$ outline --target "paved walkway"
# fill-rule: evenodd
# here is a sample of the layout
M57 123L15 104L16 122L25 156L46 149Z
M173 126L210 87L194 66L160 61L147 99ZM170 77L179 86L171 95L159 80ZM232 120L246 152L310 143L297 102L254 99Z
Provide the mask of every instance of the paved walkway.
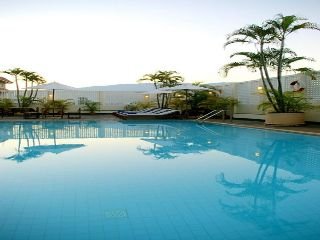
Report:
M216 119L213 119L208 122L223 124L229 124L244 127L248 127L264 129L269 129L289 132L302 133L316 135L320 135L320 123L308 123L303 126L288 127L276 126L266 126L263 121L247 120L234 119L233 121L227 120L224 121ZM116 121L121 120L111 114L94 114L92 115L82 115L82 119L70 119L69 121L90 120L99 120ZM1 126L1 121L34 121L39 119L25 119L21 116L17 116L13 117L8 117L0 118L0 128ZM42 119L41 118L38 120L49 121L54 119L50 118ZM56 118L53 120L69 120L66 117L62 119L60 118Z
M320 123L306 123L306 125L300 126L292 126L288 127L282 126L275 126L265 125L263 121L250 120L234 119L231 123L229 119L224 121L216 119L212 119L214 120L210 120L210 122L222 124L229 124L238 126L255 128L276 130L289 132L300 133L316 135L320 135Z

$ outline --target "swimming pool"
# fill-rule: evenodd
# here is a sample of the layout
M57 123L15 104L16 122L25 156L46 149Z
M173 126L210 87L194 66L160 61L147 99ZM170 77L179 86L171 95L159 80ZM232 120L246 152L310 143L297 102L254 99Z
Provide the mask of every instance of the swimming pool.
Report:
M189 121L133 122L94 121L38 122L1 122L0 130L0 239L165 239L320 239L320 137L208 124L200 125Z

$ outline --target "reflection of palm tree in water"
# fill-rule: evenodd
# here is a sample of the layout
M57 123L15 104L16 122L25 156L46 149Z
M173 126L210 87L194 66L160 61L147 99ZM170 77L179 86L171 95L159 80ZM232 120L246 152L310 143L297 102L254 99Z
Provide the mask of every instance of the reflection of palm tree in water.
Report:
M201 153L215 148L218 144L215 134L211 133L214 131L204 131L203 127L200 131L194 131L194 129L187 125L178 129L173 130L168 128L164 126L158 126L158 130L154 138L143 138L142 140L153 143L152 148L143 148L140 146L136 148L145 155L151 155L158 159L173 159L179 156L177 154Z
M140 146L137 147L137 149L143 153L145 155L152 155L157 159L173 159L177 156L170 153L171 152L163 151L160 144L154 143L152 148L143 148ZM156 134L155 135L154 140L158 141L159 140L165 142L169 142L171 137L171 135L169 130L167 127L159 125L160 126L157 126Z
M222 206L223 210L235 217L244 220L253 222L266 229L268 229L276 232L285 229L292 229L307 222L292 222L279 218L276 211L277 203L286 199L291 195L300 193L306 190L295 190L288 187L287 184L302 184L307 182L311 179L305 177L293 179L278 178L278 167L281 156L284 156L287 143L283 141L275 141L272 144L264 154L256 175L253 181L249 179L246 180L241 183L237 183L227 180L223 172L217 176L217 182L221 184L228 189L230 189L225 192L230 196L244 198L252 198L252 202L244 204L227 204L220 200L220 205ZM273 169L269 169L271 165L273 165ZM268 176L268 170L272 170Z
M8 157L5 159L16 160L17 162L21 162L31 157L29 153L28 155L27 153L28 157L26 157L26 152L21 150L22 140L23 139L27 140L26 141L27 147L30 147L30 140L32 140L32 146L35 146L36 144L36 140L39 145L40 145L40 140L39 136L35 130L32 125L28 124L24 124L18 123L18 129L17 127L18 135L18 139L17 154Z
M136 148L143 153L145 155L150 155L154 156L157 160L164 159L173 159L177 157L177 156L170 153L171 152L166 152L155 144L154 143L153 148L143 148L140 146Z
M49 152L53 153L58 154L62 152L81 147L86 146L83 144L56 144L56 138L57 130L60 129L64 129L65 125L61 123L57 129L56 124L44 123L42 125L38 124L18 124L18 142L17 153L5 159L14 160L18 162L22 162L28 159L33 158L41 157L44 153ZM53 138L53 145L42 145L40 142L40 138L37 129L42 129L44 128L47 130L48 138ZM22 144L22 140L26 140L26 148L25 146L22 151ZM30 139L33 142L30 145Z

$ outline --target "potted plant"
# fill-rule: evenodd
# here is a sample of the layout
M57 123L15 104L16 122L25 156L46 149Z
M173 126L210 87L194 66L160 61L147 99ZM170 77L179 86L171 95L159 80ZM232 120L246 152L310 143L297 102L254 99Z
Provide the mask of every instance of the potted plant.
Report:
M230 34L227 38L226 46L236 43L246 43L255 45L255 51L243 51L234 53L229 57L243 57L240 61L231 62L223 67L224 74L228 74L229 70L238 67L246 67L251 70L259 72L267 102L262 103L263 108L269 110L266 116L266 124L293 125L303 124L305 122L300 118L305 114L291 114L308 109L309 105L306 100L302 95L297 95L284 91L283 82L283 71L291 71L308 75L312 79L316 79L316 73L313 69L306 67L295 68L294 65L298 62L312 59L297 55L294 51L285 47L286 40L289 35L303 29L320 30L320 28L317 24L306 21L306 19L298 17L294 15L284 16L280 13L276 18L266 21L261 25L257 25L253 24L243 28L241 28ZM269 72L273 70L276 72L276 80L272 81ZM296 123L292 118L293 115L300 115ZM295 105L296 110L293 107Z
M84 103L85 107L84 109L85 111L89 111L90 114L94 114L98 109L99 111L100 104L99 102L91 101L87 100L89 101L87 101Z
M10 108L14 107L14 104L12 100L10 99L6 99L6 98L4 99L0 99L0 111L3 117L4 115L5 114L9 114L10 110Z
M312 104L305 98L302 92L291 92L287 91L289 92L284 92L283 96L285 108L285 112L282 113L273 111L274 109L272 105L269 101L265 101L260 104L258 108L266 112L267 112L265 120L265 124L278 125L301 125L305 124L304 111L313 108Z
M69 107L71 104L72 103L68 100L54 100L54 108L57 109L58 114L59 114L63 115ZM52 103L53 105L53 102Z

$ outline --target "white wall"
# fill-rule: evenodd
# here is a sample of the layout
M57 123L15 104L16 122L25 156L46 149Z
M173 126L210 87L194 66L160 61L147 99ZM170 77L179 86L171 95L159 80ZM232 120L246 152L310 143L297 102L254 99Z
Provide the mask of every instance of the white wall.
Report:
M87 98L88 100L100 102L102 111L111 111L123 109L123 107L129 103L154 100L155 95L151 95L141 92L115 91L111 92L103 91L83 91L77 90L67 91L59 90L55 92L55 99L70 99L74 104L73 106L74 110L79 108L79 98ZM252 81L248 81L236 83L225 83L216 87L222 90L222 96L230 96L239 100L240 104L235 109L235 114L249 114L259 116L256 118L261 118L262 112L257 109L257 106L264 100L264 96L258 93L258 87L262 85L260 80L254 80ZM315 105L320 106L320 73L317 80L311 80L304 75L300 74L283 76L283 86L284 90L291 90L290 84L292 81L299 80L301 86L305 88L305 96ZM306 114L306 120L320 122L320 108L315 110L309 111ZM38 96L40 98L46 98L53 92L49 91L39 91ZM15 99L15 91L10 91L0 96L3 97ZM276 86L276 79L273 79L274 82ZM149 98L144 97L148 95Z
M264 114L256 108L261 102L265 100L263 95L259 94L258 86L262 87L262 84L260 80L253 80L244 82L223 84L216 87L222 90L222 96L228 97L229 96L233 97L239 100L239 105L235 109L235 114L241 114L241 116L245 116L245 114L251 115ZM292 75L284 76L282 82L284 91L288 91L292 90L290 83L296 80L298 80L301 86L305 88L305 97L313 104L320 107L320 74L318 75L317 80L312 80L308 77L301 74ZM306 112L306 120L311 121L320 122L320 108L312 110ZM276 87L277 86L275 77L272 80Z
M121 92L91 91L69 90L55 90L55 100L62 99L67 99L71 101L73 105L70 110L75 110L80 107L79 102L80 98L85 98L92 101L100 102L100 111L111 111L123 109L125 105L134 102L149 101L149 98L146 98L146 93L128 92ZM43 90L39 90L37 96L38 99L48 98L52 95L52 91ZM14 99L12 100L16 101L16 91L9 91L1 96L0 97ZM21 90L20 95L24 94Z

